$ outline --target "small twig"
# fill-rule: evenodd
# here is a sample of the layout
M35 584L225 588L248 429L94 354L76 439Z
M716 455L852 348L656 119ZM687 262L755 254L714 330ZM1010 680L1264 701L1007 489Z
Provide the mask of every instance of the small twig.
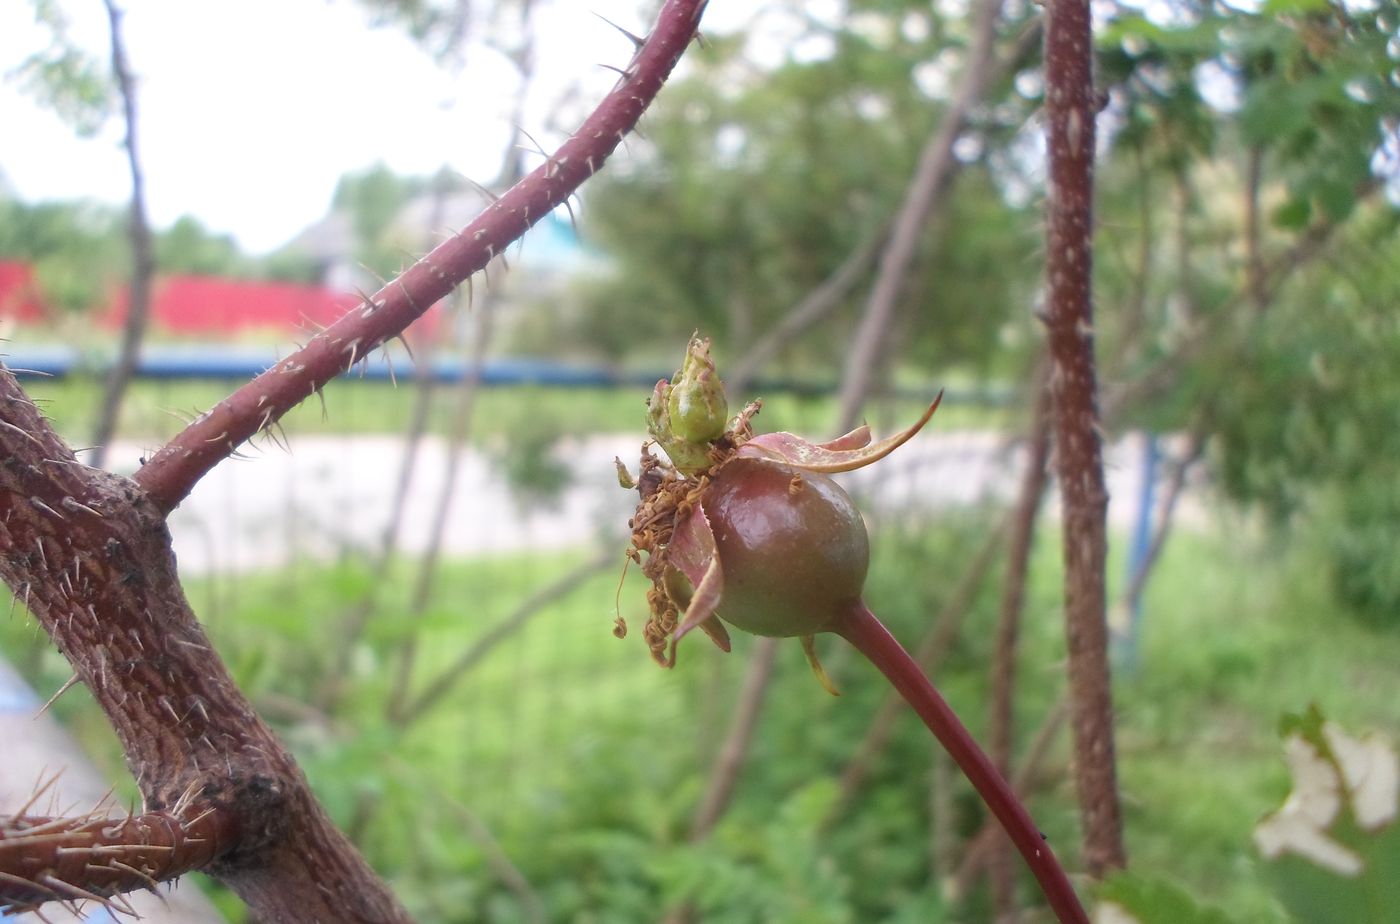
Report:
M993 762L1004 777L1010 779L1013 749L1017 655L1027 579L1037 523L1048 478L1047 464L1050 452L1050 394L1047 381L1048 363L1040 361L1033 375L1033 407L1025 467L1008 537L1007 563L1002 580L1002 594L991 673L991 697L988 746ZM1011 916L1015 905L1015 876L1009 851L997 850L990 867L993 902L999 919Z
M850 348L839 401L840 430L850 429L858 420L880 360L896 306L903 291L910 266L932 216L944 207L952 179L958 171L958 161L952 150L993 71L996 28L1003 0L983 0L974 8L971 49L956 96L939 121L938 127L925 145L879 260L879 269Z
M146 210L145 183L138 151L136 90L121 32L122 13L112 0L104 0L109 20L112 69L121 95L126 132L124 141L132 187L129 211L128 234L131 247L131 278L129 283L127 311L118 356L107 377L93 437L93 451L89 461L93 467L104 468L107 451L115 433L123 399L136 368L149 319L155 264L151 232Z
M427 683L421 693L402 708L398 722L400 728L413 724L420 719L448 693L477 664L499 645L519 630L547 606L566 596L596 574L608 567L617 565L619 558L617 551L609 548L538 591L519 605L516 610L484 634L436 677Z
M735 788L755 730L772 674L778 648L778 639L762 638L755 645L728 733L709 775L709 783L692 819L689 838L694 843L706 838L727 808Z
M728 809L752 741L772 675L780 640L775 638L759 638L751 655L747 671L731 720L730 728L712 766L705 791L698 804L691 823L688 839L694 844L704 841ZM695 907L687 901L669 910L662 924L689 924L695 917Z

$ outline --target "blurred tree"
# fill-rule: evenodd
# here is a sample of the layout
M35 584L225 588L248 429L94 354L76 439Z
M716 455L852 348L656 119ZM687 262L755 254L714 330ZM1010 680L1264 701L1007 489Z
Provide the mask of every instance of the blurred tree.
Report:
M117 91L107 64L85 53L71 38L71 21L58 0L32 0L35 21L48 34L49 40L44 48L27 56L14 73L20 88L51 109L80 136L89 137L96 134L106 123L118 104Z
M121 213L109 206L93 202L52 202L29 205L12 198L0 197L0 258L32 263L43 297L53 308L65 313L82 312L95 309L104 304L114 279L118 278L126 262Z
M1108 351L1121 357L1119 410L1130 420L1156 427L1188 427L1214 439L1220 476L1230 495L1312 528L1341 594L1363 612L1393 616L1400 605L1400 579L1393 553L1400 499L1388 413L1397 388L1400 355L1394 322L1397 213L1377 192L1400 193L1400 10L1394 5L1279 0L1254 13L1210 5L1182 4L1168 23L1124 7L1100 35L1104 76L1110 81L1115 133L1102 184L1109 212L1103 225L1136 226L1137 248L1106 247L1099 292L1121 309L1107 314Z
M968 23L961 11L946 16L925 3L852 3L852 15L825 20L789 4L776 4L765 13L789 31L787 55L770 70L754 58L765 48L747 33L710 38L690 74L649 118L631 169L607 176L589 194L586 225L613 259L613 271L589 290L572 338L613 358L622 358L650 340L682 336L698 325L736 356L888 224L904 194L921 147L942 116L966 52ZM999 104L978 107L955 149L967 172L937 228L929 229L910 274L896 322L908 357L944 367L982 368L1005 357L997 331L1025 305L1034 286L1035 215L1007 201L985 157L1023 122L1030 108L1003 77L992 92ZM856 285L844 299L846 310L787 357L838 369L864 295ZM942 311L920 311L934 291ZM1016 9L1010 31L1026 13Z
M413 198L428 189L430 182L427 178L399 176L381 161L361 171L344 175L338 182L332 198L332 211L347 214L353 232L357 261L386 278L398 271L405 256L399 246L389 238L388 232L396 215Z
M164 272L209 275L234 276L247 274L246 260L231 235L212 233L196 218L187 215L181 217L169 228L157 234L155 242L156 265Z

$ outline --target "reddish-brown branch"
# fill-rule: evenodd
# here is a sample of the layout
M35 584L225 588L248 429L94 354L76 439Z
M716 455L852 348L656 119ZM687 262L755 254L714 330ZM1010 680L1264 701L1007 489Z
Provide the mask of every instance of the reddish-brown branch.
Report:
M181 591L164 516L131 481L79 464L4 366L0 365L0 575L65 655L112 725L149 812L169 812L187 802L218 808L236 823L239 840L206 870L233 888L267 924L321 919L351 922L407 922L407 914L317 803L292 755L252 709L214 650Z
M0 914L17 912L50 901L98 900L151 887L212 863L237 842L236 821L229 813L209 806L182 805L180 813L153 812L122 818L99 817L57 818L34 816L0 817Z
M1054 852L1008 784L911 657L867 608L860 604L834 630L870 660L908 702L960 768L1016 846L1041 887L1053 911L1064 924L1088 924L1089 919Z
M1088 0L1048 0L1045 36L1046 118L1048 129L1049 185L1047 201L1047 324L1053 371L1057 473L1063 504L1066 621L1069 678L1076 775L1083 827L1085 863L1095 876L1126 864L1116 773L1105 598L1106 496L1099 431L1092 309L1093 169L1098 102L1093 84L1091 19Z
M639 48L615 87L570 139L542 164L498 199L460 233L445 242L294 353L213 407L161 449L134 477L158 508L167 513L180 503L205 473L247 440L403 330L427 308L477 271L556 207L597 170L636 123L695 34L706 0L667 0L648 39Z
M976 594L1000 550L1004 529L999 528L990 531L979 550L965 569L940 612L930 624L929 629L915 651L915 659L923 669L931 675L936 674L943 657L951 650ZM866 778L876 758L890 740L895 722L907 705L897 692L891 691L869 724L865 735L841 774L837 797L823 822L824 827L831 825L850 804Z

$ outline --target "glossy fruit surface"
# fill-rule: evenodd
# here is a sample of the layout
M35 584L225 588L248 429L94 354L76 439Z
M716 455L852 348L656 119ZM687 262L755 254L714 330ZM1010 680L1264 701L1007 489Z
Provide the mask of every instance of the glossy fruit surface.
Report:
M869 566L869 542L864 522L849 495L830 477L774 462L738 458L722 468L704 496L703 507L712 529L724 578L724 591L716 612L724 620L753 634L782 637L809 635L829 630L858 602Z

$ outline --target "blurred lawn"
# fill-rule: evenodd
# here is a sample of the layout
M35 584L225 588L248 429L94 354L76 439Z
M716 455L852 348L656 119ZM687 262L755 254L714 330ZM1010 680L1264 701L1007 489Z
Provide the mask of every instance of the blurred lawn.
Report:
M426 719L408 729L384 718L396 642L419 632L418 687L534 591L584 560L582 554L498 557L450 564L440 573L438 602L416 623L402 612L415 565L400 561L380 595L386 606L351 659L350 696L333 716L287 707L310 699L324 678L344 614L368 587L367 571L354 561L331 567L299 564L277 573L193 582L189 594L237 676L297 750L315 787L339 822L353 829L425 920L511 920L511 896L488 871L485 849L464 824L463 806L484 823L561 921L587 907L620 909L613 921L647 920L640 910L668 887L666 865L685 855L684 828L742 676L750 639L736 639L736 654L726 658L699 638L685 643L675 672L652 666L639 639L641 592L634 574L621 598L634 635L620 642L610 634L616 573L599 574L547 609L480 663ZM1326 580L1296 554L1235 534L1210 536L1174 535L1149 588L1138 668L1116 674L1120 765L1131 860L1136 870L1177 879L1243 921L1281 921L1257 872L1251 828L1289 789L1275 728L1280 714L1315 703L1348 729L1395 729L1395 665L1400 662L1400 638L1353 622L1327 597ZM870 671L823 642L843 697L833 701L810 678L796 645L785 645L750 767L711 849L743 869L773 862L753 836L791 813L781 807L803 784L835 777L883 694ZM922 731L907 717L853 817L811 849L835 855L850 881L831 882L832 902L849 902L858 920L892 920L915 904L924 869L928 745ZM964 531L907 536L897 530L878 537L868 599L904 639L913 642L948 585L972 547ZM1021 660L1023 739L1061 693L1063 663L1058 536L1045 530L1035 561ZM937 680L976 733L984 722L988 662L998 587L988 583ZM1039 822L1074 866L1075 813L1063 734L1031 804ZM0 643L45 693L61 684L68 672L21 615L2 625ZM84 692L67 693L57 709L115 772L118 752ZM478 918L451 911L489 906L508 910ZM965 791L957 797L961 815L976 816Z

